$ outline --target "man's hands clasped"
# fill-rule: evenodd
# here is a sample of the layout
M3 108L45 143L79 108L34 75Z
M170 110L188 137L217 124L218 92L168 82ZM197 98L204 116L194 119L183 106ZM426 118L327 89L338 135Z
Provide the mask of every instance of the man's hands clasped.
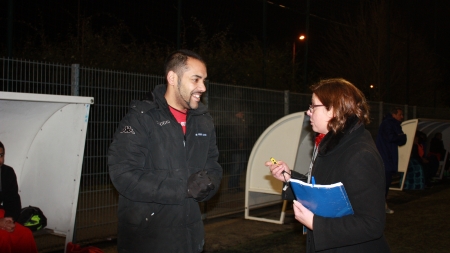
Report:
M15 224L13 219L10 217L6 217L4 218L0 218L0 229L11 233L12 232L13 232L15 228Z
M195 199L198 201L202 200L208 196L209 192L215 188L215 187L207 173L208 172L203 170L196 173L192 174L189 178L187 182L187 196Z

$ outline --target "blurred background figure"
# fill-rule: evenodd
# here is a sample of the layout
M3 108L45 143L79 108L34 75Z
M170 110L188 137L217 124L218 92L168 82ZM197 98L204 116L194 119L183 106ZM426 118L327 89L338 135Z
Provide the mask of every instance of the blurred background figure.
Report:
M398 172L398 147L404 145L407 140L407 136L402 130L401 123L403 120L403 110L399 107L393 107L390 112L385 115L381 124L380 125L378 133L376 140L376 145L379 152L383 160L385 171L386 182L385 191L385 198L387 198L393 175ZM386 201L385 208L386 213L391 214L395 212L389 208Z
M231 134L232 150L231 157L232 159L229 174L228 189L232 192L240 192L244 190L240 185L241 175L246 169L248 161L248 153L249 145L248 141L249 133L249 121L246 116L245 112L242 110L233 115L235 116L231 118Z
M431 155L435 155L439 161L442 161L444 159L446 152L442 138L442 134L441 132L437 132L430 142L430 147L429 154Z

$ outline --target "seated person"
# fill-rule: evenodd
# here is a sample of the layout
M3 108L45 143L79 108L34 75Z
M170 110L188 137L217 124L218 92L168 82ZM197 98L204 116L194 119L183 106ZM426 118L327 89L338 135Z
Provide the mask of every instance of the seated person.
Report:
M426 188L431 186L432 178L436 173L435 163L433 161L430 157L426 157L425 154L425 149L423 144L424 140L421 140L421 136L424 134L418 130L415 135L411 153L411 159L413 159L419 163L422 166L423 172L425 179L425 184Z
M17 252L24 253L37 253L37 247L31 230L15 222L19 218L21 207L21 201L18 192L18 187L16 175L12 168L4 164L5 154L5 149L3 143L0 141L0 252L5 253L13 253Z
M442 134L441 132L437 132L433 138L430 143L430 147L429 154L431 155L435 155L439 161L442 161L444 159L446 152L446 150L445 150L442 138Z

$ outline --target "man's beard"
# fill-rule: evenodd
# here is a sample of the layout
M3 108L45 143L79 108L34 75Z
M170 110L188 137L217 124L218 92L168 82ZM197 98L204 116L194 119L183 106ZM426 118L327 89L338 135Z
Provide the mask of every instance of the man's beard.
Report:
M190 104L189 99L190 101L190 96L187 101L186 99L185 99L182 94L181 89L181 79L178 79L178 83L177 84L180 97L186 104L189 108L189 109L193 109Z

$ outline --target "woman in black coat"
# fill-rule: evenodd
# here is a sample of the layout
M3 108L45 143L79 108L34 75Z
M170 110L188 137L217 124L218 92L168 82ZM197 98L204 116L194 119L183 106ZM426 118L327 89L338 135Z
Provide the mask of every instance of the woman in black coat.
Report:
M316 142L310 170L310 175L314 176L316 184L324 185L342 182L352 205L354 214L336 218L327 218L316 215L306 208L299 201L294 201L295 218L307 228L307 252L391 252L383 234L385 223L385 200L384 196L385 178L383 163L370 134L363 126L369 123L369 112L365 97L362 92L349 82L343 79L326 79L312 86L312 102L307 113L310 118L313 131L317 133ZM281 161L274 165L270 162L266 162L266 166L269 166L273 176L282 181L288 181L292 178L298 178L298 173L289 169L288 165Z

